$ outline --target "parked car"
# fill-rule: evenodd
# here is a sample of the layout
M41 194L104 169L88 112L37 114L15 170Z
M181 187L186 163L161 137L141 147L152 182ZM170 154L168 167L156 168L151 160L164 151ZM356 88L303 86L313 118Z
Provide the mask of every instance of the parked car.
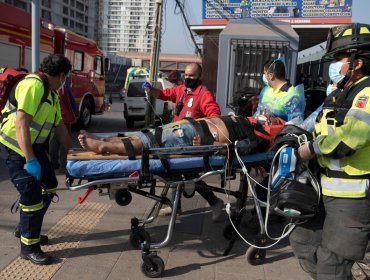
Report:
M143 83L147 81L147 77L137 77L130 80L127 85L126 89L124 92L124 117L126 121L126 125L129 129L133 128L136 121L141 121L145 120L145 116L147 111L147 106L150 106L146 98L146 94L142 88ZM164 124L169 123L172 119L173 103L169 101L164 101L157 99L155 107L155 114L156 120L160 120ZM167 80L159 77L157 81L154 85L154 87L161 89L169 88L175 85Z

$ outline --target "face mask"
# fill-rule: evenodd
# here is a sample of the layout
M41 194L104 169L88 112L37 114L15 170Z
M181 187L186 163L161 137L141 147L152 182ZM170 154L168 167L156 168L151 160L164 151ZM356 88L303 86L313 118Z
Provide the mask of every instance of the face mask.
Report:
M198 79L194 79L186 78L185 80L185 84L186 88L190 88L192 89L196 87L198 85L199 81Z
M267 78L265 74L263 74L263 82L266 86L270 86L269 85Z
M328 88L327 86L326 94L327 96L330 95L331 91L332 93L332 84L329 84Z
M335 83L339 83L344 77L345 76L341 74L341 70L343 63L339 61L338 62L332 63L330 64L329 69L329 76L331 80Z
M63 83L61 79L60 80L61 85L60 86L57 90L61 90L62 96L64 93L64 86L66 81L65 79Z

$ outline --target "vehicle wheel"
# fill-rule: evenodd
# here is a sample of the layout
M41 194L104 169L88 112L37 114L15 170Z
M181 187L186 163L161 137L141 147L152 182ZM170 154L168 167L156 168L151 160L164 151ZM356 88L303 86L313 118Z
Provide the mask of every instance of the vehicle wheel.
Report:
M84 100L81 107L80 113L79 124L80 128L85 129L87 129L89 126L90 125L92 116L91 111L92 111L91 106L92 108L90 101L86 100Z
M230 240L234 237L236 233L235 230L231 224L229 222L229 224L225 226L223 231L223 235L225 239Z
M135 228L137 229L133 229L130 235L130 242L133 248L138 249L140 249L140 245L145 242L148 243L150 243L150 236L147 231L146 231L142 228Z
M259 249L251 246L247 249L246 256L248 263L252 265L258 265L263 264L263 262L266 256L266 250L264 249Z
M115 200L117 204L121 206L125 206L129 204L132 200L132 196L130 192L127 190L117 190L115 194Z
M150 267L144 262L141 263L141 270L144 275L150 278L154 278L159 277L163 274L164 270L164 263L162 259L158 256L155 256L151 258L151 262L153 263L153 267L152 268Z
M126 127L130 129L134 128L134 121L135 123L134 119L133 119L129 117L127 117L126 120Z

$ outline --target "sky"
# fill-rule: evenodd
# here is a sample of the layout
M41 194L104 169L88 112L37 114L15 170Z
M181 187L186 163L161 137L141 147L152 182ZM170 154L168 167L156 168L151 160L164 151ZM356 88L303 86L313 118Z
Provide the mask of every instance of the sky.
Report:
M162 35L162 44L161 53L185 53L194 54L195 50L194 45L191 40L189 33L183 20L181 14L175 14L175 4L175 0L163 0L164 7L164 11ZM352 0L353 5L352 18L352 22L360 22L370 24L370 19L369 15L370 7L370 0ZM202 23L202 0L185 0L185 12L190 25L197 25Z

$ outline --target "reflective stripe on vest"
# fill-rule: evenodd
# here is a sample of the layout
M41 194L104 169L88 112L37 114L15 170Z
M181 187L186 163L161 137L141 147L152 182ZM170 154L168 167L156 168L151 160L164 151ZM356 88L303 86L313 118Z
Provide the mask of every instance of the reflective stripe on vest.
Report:
M359 198L367 196L367 191L369 187L369 180L365 179L362 180L348 179L330 178L321 173L321 179L322 193L327 196L347 198Z
M47 189L42 188L42 192L43 196L45 194L55 194L57 192L57 188Z
M38 238L30 239L23 236L22 235L20 239L22 243L29 246L32 245L36 244L40 242L40 237Z
M43 203L41 200L41 202L37 204L31 205L28 206L20 203L19 204L20 207L23 212L35 212L43 209Z

